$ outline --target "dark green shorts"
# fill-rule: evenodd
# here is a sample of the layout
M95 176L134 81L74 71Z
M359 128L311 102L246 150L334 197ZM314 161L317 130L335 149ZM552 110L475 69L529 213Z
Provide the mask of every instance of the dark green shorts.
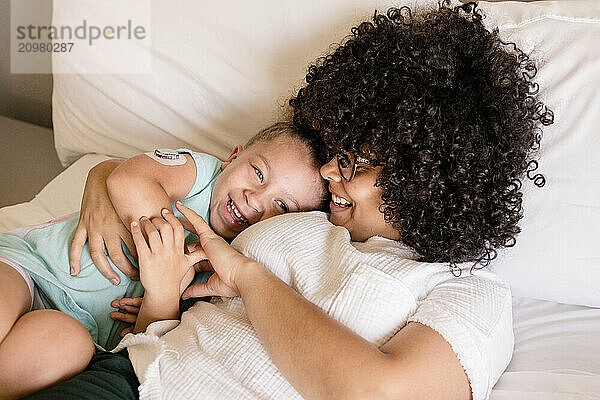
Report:
M61 382L46 389L36 393L26 399L47 400L78 400L82 399L131 400L139 398L138 389L139 383L125 349L117 354L106 352L100 352L94 355L85 371L66 381Z
M127 349L115 354L108 352L100 352L94 355L85 371L66 381L59 383L26 398L38 400L77 400L81 399L126 400L139 399L139 383L128 356ZM194 298L180 302L180 312L184 312L199 300L210 301L210 297Z

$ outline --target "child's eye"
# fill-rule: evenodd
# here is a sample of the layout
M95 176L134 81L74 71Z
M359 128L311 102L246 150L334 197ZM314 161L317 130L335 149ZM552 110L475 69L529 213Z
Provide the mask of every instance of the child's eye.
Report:
M255 172L261 183L263 182L264 177L262 173L258 168L253 165L251 165Z
M276 202L278 205L284 212L285 213L289 212L289 210L288 206L284 202L280 200L276 200Z

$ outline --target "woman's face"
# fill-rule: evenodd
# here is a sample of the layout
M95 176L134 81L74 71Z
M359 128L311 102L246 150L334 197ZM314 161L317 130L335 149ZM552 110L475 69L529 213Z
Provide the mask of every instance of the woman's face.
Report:
M329 182L329 189L331 193L330 210L330 221L335 225L345 227L350 233L353 241L363 241L373 236L379 236L399 241L400 235L390 224L385 222L383 213L378 210L383 202L381 198L383 192L379 187L375 187L376 180L382 170L381 166L376 167L358 162L355 174L350 181L346 181L340 174L337 157L335 157L326 164L321 167L320 172L323 178Z

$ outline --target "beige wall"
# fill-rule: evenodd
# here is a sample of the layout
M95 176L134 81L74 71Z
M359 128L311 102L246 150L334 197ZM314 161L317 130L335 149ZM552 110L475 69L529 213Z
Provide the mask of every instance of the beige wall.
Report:
M52 74L10 74L10 0L0 0L0 115L6 116L46 127L52 127L51 106L52 80ZM51 7L45 7L50 4L46 1L38 3L42 5L30 11L44 15L49 25L51 24ZM49 58L51 53L47 53Z
M51 96L52 92L52 74L10 74L10 0L0 0L0 183L0 207L30 200L48 182L63 169L56 155L51 128L52 122ZM51 25L51 8L47 2L42 2L30 12L43 15L48 24Z
M0 207L31 200L50 180L63 170L54 150L52 130L5 117L0 116L0 183Z

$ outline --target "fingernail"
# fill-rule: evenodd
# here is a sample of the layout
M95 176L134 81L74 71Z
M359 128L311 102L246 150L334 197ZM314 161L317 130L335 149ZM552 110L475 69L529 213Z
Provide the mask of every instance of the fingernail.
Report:
M114 286L119 285L119 279L117 278L113 278L112 280L111 278L111 284L112 282Z
M180 205L184 205L179 201L175 202Z
M186 300L190 298L190 296L186 294L183 294L182 297L183 300Z
M137 226L139 224L135 221L134 221L130 224L133 226Z
M75 272L74 268L71 268L70 271L70 275L73 276L74 276Z
M162 209L162 213L164 214L168 214L169 212L169 210L167 209Z

